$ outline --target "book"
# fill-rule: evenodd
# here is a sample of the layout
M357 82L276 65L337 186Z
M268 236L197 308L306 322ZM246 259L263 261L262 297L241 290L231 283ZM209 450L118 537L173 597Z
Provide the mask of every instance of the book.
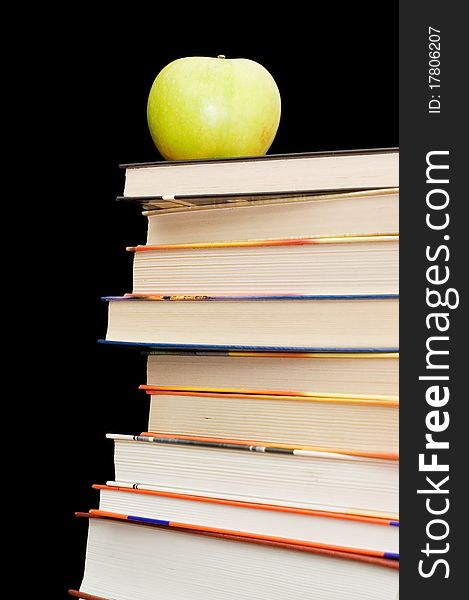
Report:
M163 438L165 434L210 437L219 437L237 440L262 440L272 444L276 443L344 453L355 452L373 456L396 458L399 450L399 404L397 400L376 400L368 398L339 398L314 396L272 395L234 393L196 392L167 391L151 394L148 431Z
M108 438L114 440L115 481L142 487L154 486L162 490L234 500L251 500L255 498L261 503L374 516L395 519L398 511L398 461L335 453L277 447L261 442L250 444L221 439L209 440L178 436L166 436L107 434Z
M243 295L250 295L379 294L398 294L399 275L398 268L399 241L397 236L376 236L371 237L310 238L254 241L150 246L139 246L127 248L134 252L133 269L133 294L146 294Z
M373 149L339 152L327 152L246 157L239 158L185 161L166 161L121 166L125 169L125 180L124 197L152 198L221 195L245 195L273 193L282 194L318 192L325 191L394 188L398 186L398 149Z
M107 297L109 316L105 343L138 348L147 355L147 382L140 386L149 398L148 430L136 435L107 433L114 446L114 479L94 487L100 495L98 508L91 509L85 572L80 590L70 590L72 596L86 600L149 600L154 597L229 600L236 598L354 600L396 600L398 596L399 521L398 402L398 152L395 148L127 165L123 199L142 208L148 220L147 245L127 248L134 253L133 291L121 297Z
M134 522L166 522L168 526L221 531L245 537L260 537L274 541L285 541L318 547L397 559L399 551L399 522L393 520L295 508L188 495L168 492L111 485L93 485L100 493L99 510L91 510L91 514L119 514Z
M148 350L147 363L147 383L143 389L158 391L172 390L259 393L284 393L356 398L369 397L376 399L396 400L399 392L399 355L395 353L323 353L293 352L287 353L273 352L193 351Z
M182 201L170 199L149 202L150 209L144 212L148 220L146 245L217 242L287 238L298 238L385 234L390 235L399 233L399 195L397 187L388 189L301 196L274 197L262 195L247 197L195 198Z
M230 438L236 440L262 440L270 444L324 450L343 453L361 453L370 456L397 457L399 442L398 436L399 416L397 400L382 400L283 395L201 392L168 391L152 392L151 398L148 431L163 438L166 434L194 436Z
M270 350L274 349L315 351L330 350L340 350L396 351L398 344L398 297L394 295L370 296L304 296L220 297L198 296L162 296L109 298L109 315L106 341L145 344L158 347L180 347Z
M195 530L190 531L157 525L130 523L124 519L96 517L89 518L89 531L85 571L80 591L70 590L72 596L89 600L103 599L136 600L149 600L156 596L176 600L230 600L255 597L260 600L303 600L307 598L328 598L336 600L395 600L398 588L398 565L397 561L256 539L248 540L239 536Z

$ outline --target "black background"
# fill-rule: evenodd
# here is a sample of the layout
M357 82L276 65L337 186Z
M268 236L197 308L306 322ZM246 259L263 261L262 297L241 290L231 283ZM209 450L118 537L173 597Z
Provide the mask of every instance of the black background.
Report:
M95 16L80 20L76 33L60 30L46 48L47 73L40 81L42 91L47 94L46 134L54 129L54 158L38 155L44 161L40 183L48 182L41 222L42 249L37 249L39 265L52 265L42 273L42 290L55 293L41 335L55 345L54 354L29 353L42 361L40 377L49 395L44 428L47 434L67 433L61 440L45 441L47 473L44 486L54 532L54 564L49 573L51 597L65 597L65 589L80 585L85 556L86 522L74 518L74 511L96 507L98 498L89 486L113 478L112 444L104 439L105 432L135 433L145 429L148 406L144 395L135 389L145 378L145 359L136 352L97 346L96 340L105 334L106 308L98 299L103 295L119 295L131 289L131 256L124 251L126 246L145 242L146 223L137 208L114 202L123 190L123 176L118 163L160 160L146 127L146 101L153 79L166 64L179 57L192 55L252 58L265 66L276 80L282 97L282 116L279 130L270 152L275 153L398 146L398 36L397 3L380 4L375 13L356 6L331 4L320 8L312 4L312 16L295 15L292 24L279 15L271 22L236 12L234 5L225 5L224 14L192 17L175 10L172 15L139 15L134 21L120 15L119 27ZM53 264L57 249L66 252L67 264L59 273Z

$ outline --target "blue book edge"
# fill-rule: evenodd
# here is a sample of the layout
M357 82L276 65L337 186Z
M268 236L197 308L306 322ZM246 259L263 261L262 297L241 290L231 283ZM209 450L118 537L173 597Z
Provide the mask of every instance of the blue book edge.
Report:
M192 294L186 295L174 295L154 294L147 297L141 296L103 296L100 300L107 301L161 301L255 301L292 300L375 300L398 299L400 294L366 294L344 295L294 295L250 296L216 296Z
M362 353L366 354L373 353L395 353L399 352L399 348L395 347L368 347L364 348L356 347L324 347L312 346L302 347L280 346L258 346L236 345L196 344L181 344L159 343L135 342L99 339L97 343L102 344L141 349L173 349L190 350L239 351L303 352L314 353Z

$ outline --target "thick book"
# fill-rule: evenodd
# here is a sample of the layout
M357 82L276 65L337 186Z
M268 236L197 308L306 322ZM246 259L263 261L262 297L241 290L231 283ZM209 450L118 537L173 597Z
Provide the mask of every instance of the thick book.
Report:
M186 199L182 201L171 199L147 202L152 209L143 212L148 218L147 245L236 241L287 238L297 238L387 234L391 235L399 233L399 192L397 188L390 189L283 197L259 196Z
M151 388L146 390L151 396L148 431L163 437L167 434L179 435L228 438L238 440L262 440L271 444L347 453L355 453L386 458L397 458L399 446L399 413L397 400L378 400L367 398L343 398L284 395L271 395L236 393L161 391L157 392Z
M304 600L308 598L325 598L337 600L395 600L398 593L398 561L283 543L196 530L190 531L157 525L131 523L122 518L106 518L90 515L85 571L80 590L70 590L72 596L89 600L152 600L156 597L174 600L237 600L241 597L262 600Z
M362 516L262 504L255 501L245 502L177 493L112 485L93 485L100 493L99 510L89 511L94 514L114 514L125 515L126 519L133 522L147 522L188 529L196 528L233 534L248 538L256 537L274 541L282 541L316 547L397 559L399 551L399 521Z
M399 185L398 158L398 149L374 149L366 150L259 156L230 159L182 161L122 165L125 170L125 183L124 196L150 198L218 195L243 195L272 193L281 194L325 191L394 188Z
M155 391L176 390L193 392L198 391L261 393L271 394L275 393L286 394L359 398L368 397L376 399L397 400L399 392L399 355L395 353L337 353L279 352L193 351L148 350L146 389Z
M263 442L252 444L223 439L203 439L186 436L167 436L107 434L108 438L114 440L115 481L143 487L155 486L163 490L184 492L191 495L209 496L237 500L245 500L255 497L261 503L283 505L320 510L396 518L398 510L398 461L394 460L270 445Z
M368 236L357 237L285 239L256 241L161 245L157 246L139 246L127 248L134 253L133 268L133 294L160 294L229 295L238 294L255 295L270 294L274 295L355 294L396 294L399 290L399 236Z
M109 298L109 316L106 340L110 342L119 342L168 347L218 348L267 350L271 349L357 351L365 349L369 351L395 351L398 347L398 297L394 295L369 296L365 295L343 296L286 296L234 297L178 296L158 296Z

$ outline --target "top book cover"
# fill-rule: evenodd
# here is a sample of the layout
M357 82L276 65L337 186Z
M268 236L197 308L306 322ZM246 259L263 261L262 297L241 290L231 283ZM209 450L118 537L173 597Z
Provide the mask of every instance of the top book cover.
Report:
M187 161L168 161L121 165L126 175L124 197L141 199L210 196L281 195L296 195L345 190L360 190L393 188L398 187L399 175L399 153L397 148L291 154Z

